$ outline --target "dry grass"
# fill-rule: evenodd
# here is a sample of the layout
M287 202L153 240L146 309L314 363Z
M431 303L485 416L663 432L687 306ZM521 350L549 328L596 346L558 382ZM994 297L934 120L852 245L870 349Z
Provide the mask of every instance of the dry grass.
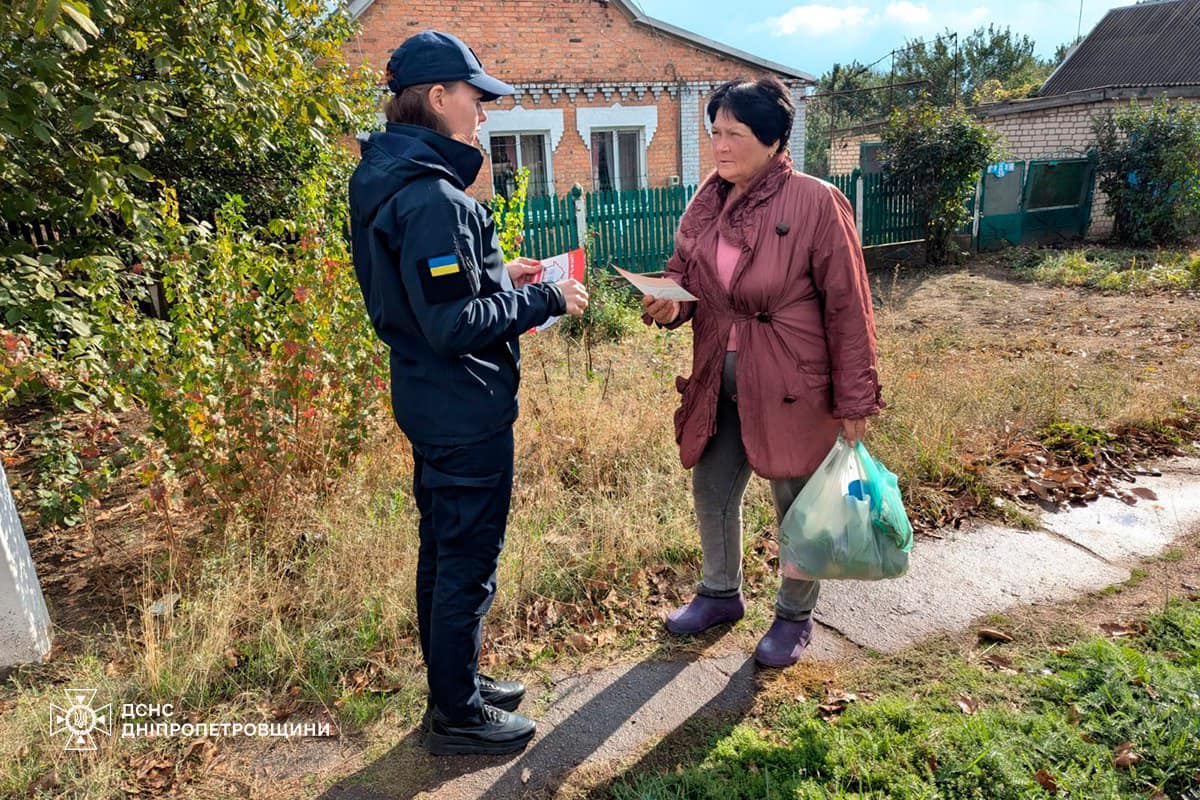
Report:
M381 412L380 434L330 496L321 501L300 498L266 530L240 530L236 521L218 537L183 539L147 564L142 599L93 654L16 673L0 698L0 795L21 795L33 781L55 769L62 797L117 797L142 758L180 758L185 742L109 740L91 761L66 753L46 729L46 711L64 681L88 681L114 702L174 702L210 721L264 719L286 708L294 686L303 705L385 739L413 721L423 705L424 678L417 651L413 583L417 543L408 446ZM689 475L680 467L673 438L674 375L688 372L691 333L640 329L624 342L591 349L552 334L526 338L514 501L499 579L501 590L488 622L487 664L512 668L548 667L596 648L644 649L659 644L657 617L696 580L700 553L692 516ZM1102 428L1121 422L1160 420L1194 385L1197 361L1188 339L1200 328L1200 304L1190 300L1106 298L1012 282L1007 276L958 272L881 287L886 304L879 314L881 369L889 408L869 434L869 446L901 479L913 504L935 516L958 496L993 492L985 462L1016 434L1062 419ZM747 577L756 596L773 592L770 548L762 533L774 526L764 484L755 480L747 503ZM149 614L150 601L173 590L183 597L169 618Z

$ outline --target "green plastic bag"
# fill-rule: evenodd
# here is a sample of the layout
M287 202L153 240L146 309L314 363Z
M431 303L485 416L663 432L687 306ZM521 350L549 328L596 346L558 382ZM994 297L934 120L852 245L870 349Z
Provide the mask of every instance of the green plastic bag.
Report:
M865 493L869 496L872 523L876 531L890 537L899 549L906 553L911 550L913 539L913 529L905 511L896 475L891 472L879 461L869 454L861 439L854 448L865 476Z
M834 579L876 580L899 577L907 571L912 541L912 528L904 511L895 476L869 454L861 442L852 449L841 436L792 504L781 523L780 559L781 573L785 577L809 580Z

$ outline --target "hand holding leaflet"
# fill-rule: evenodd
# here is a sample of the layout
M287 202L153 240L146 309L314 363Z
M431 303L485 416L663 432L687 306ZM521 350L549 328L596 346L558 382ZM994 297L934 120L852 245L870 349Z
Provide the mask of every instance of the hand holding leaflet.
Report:
M542 271L530 277L532 282L549 282L556 283L563 280L573 279L582 283L585 277L585 263L584 252L581 248L540 260ZM556 316L551 318L533 330L540 331L547 329L556 323L561 318Z
M694 301L699 299L669 278L652 277L629 272L613 265L614 270L637 289L645 295L661 299L667 299L679 301Z

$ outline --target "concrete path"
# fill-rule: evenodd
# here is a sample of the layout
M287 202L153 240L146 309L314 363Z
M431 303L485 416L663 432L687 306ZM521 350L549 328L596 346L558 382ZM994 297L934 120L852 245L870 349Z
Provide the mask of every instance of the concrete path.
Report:
M976 618L1021 604L1058 601L1128 579L1132 561L1159 552L1200 521L1200 459L1180 459L1162 466L1163 475L1138 481L1156 497L1131 506L1107 497L1087 507L1044 516L1041 531L1023 531L983 526L948 533L944 540L923 540L914 548L909 574L899 580L871 583L841 581L824 584L817 618L821 625L805 658L816 661L840 659L860 646L894 652L938 632L964 629ZM526 752L510 758L433 758L425 755L414 732L365 769L339 782L321 796L326 800L396 800L413 797L461 800L548 796L579 768L640 756L649 746L669 747L684 724L709 726L740 717L752 706L755 668L746 651L691 660L655 661L619 665L591 674L566 677L554 685L554 699L539 720L539 733Z

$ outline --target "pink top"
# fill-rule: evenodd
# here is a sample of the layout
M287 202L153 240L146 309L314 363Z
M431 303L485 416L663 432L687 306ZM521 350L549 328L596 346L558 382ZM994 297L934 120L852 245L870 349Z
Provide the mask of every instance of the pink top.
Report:
M718 276L726 291L730 289L732 279L740 253L739 249L730 243L722 236L718 235L716 261ZM731 326L728 340L727 351L737 351L736 327Z

